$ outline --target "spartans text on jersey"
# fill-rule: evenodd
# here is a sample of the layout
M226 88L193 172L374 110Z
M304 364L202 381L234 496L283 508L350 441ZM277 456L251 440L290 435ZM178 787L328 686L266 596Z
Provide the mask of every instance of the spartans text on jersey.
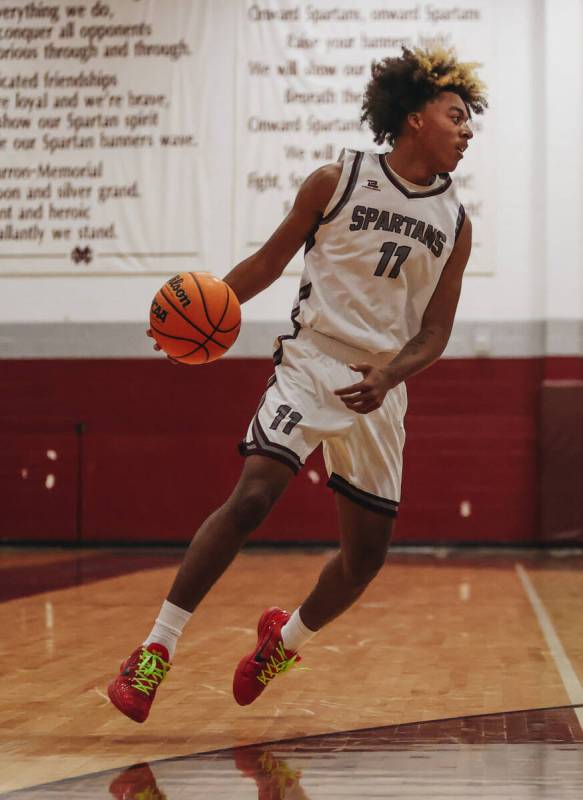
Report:
M383 230L407 236L418 240L428 248L435 256L439 257L447 240L446 234L423 221L386 210L382 210L369 206L355 205L351 217L352 221L348 228L352 231L367 230L370 224L374 223L374 230Z

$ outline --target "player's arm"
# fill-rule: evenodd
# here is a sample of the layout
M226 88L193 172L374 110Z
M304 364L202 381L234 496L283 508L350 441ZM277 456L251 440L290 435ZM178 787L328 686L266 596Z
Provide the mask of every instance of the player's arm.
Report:
M319 168L306 179L299 190L292 209L267 242L254 254L238 264L223 279L234 291L240 303L245 302L266 288L277 279L294 255L305 242L320 220L333 195L341 175L342 167L341 163L333 163Z
M470 256L472 240L472 228L470 219L466 217L451 254L442 272L440 279L425 311L419 333L408 342L386 369L393 385L424 369L436 361L444 351L450 338L461 290L463 275Z
M409 340L392 362L383 369L377 369L368 364L349 365L363 374L363 380L353 385L335 391L348 407L360 413L367 413L380 407L384 399L386 392L410 376L424 369L436 361L444 351L450 336L460 295L463 275L471 251L472 231L470 219L466 217L454 247L442 272L440 279L424 313L419 333Z
M319 168L305 180L299 190L290 212L273 234L260 250L237 265L223 279L234 291L240 303L245 302L266 288L280 276L283 270L314 229L320 220L333 195L341 175L342 167L341 163L332 163ZM153 346L158 352L161 348L156 342ZM153 339L151 330L147 330L147 335ZM167 356L172 363L180 363Z

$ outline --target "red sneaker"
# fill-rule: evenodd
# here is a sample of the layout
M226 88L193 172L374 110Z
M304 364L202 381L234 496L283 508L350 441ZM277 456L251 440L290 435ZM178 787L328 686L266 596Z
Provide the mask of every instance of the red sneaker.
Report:
M113 780L109 787L109 791L116 800L141 800L147 798L150 800L167 800L167 796L162 791L158 789L155 777L147 763L133 765L126 769Z
M166 647L157 643L152 643L146 648L140 645L121 665L119 674L108 687L108 695L111 701L116 708L134 721L141 723L147 719L152 704L158 687L165 677L170 668L169 657Z
M281 636L281 629L290 618L290 613L276 607L267 609L262 615L257 626L258 639L256 648L241 660L235 672L233 682L233 692L236 702L240 705L247 705L253 702L262 692L270 681L277 675L288 670L296 663L300 661L299 655L291 650L285 650Z

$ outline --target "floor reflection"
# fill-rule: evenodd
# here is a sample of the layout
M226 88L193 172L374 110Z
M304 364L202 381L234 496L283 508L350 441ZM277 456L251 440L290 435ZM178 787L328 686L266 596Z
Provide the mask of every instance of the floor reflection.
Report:
M117 800L181 800L188 797L193 800L239 798L243 800L309 800L327 799L366 800L376 798L393 798L397 800L430 800L434 798L463 798L467 800L542 800L580 800L583 790L583 750L542 744L526 745L498 745L483 746L399 747L384 753L366 751L317 754L277 748L254 747L217 756L201 756L174 764L157 764L150 771L150 781L146 783L147 767L134 768L142 771L143 783L128 781L128 769L112 782L109 790ZM125 793L118 793L125 780Z
M117 800L169 800L168 796L159 789L154 774L148 763L139 763L131 766L119 773L111 782L109 786L109 793Z
M230 751L223 756L195 757L196 764L191 758L171 765L167 763L150 766L145 763L133 765L117 774L109 785L109 793L117 800L174 800L181 797L205 797L210 794L214 797L256 797L260 800L310 800L301 785L302 770L291 766L287 761L268 748L260 747L247 747ZM166 791L160 789L154 770L159 774ZM91 796L80 794L78 787L74 797ZM239 775L232 769L233 765L239 770Z
M300 782L303 770L291 767L285 759L276 755L273 751L260 747L251 747L233 751L233 755L236 766L244 776L254 780L257 788L257 795L260 800L308 800L308 796L301 787Z
M396 726L305 738L269 745L258 745L135 765L125 768L58 782L11 793L0 797L27 800L62 798L66 800L95 800L108 797L117 800L265 800L367 800L378 797L399 800L430 800L434 798L461 798L468 800L579 800L583 795L583 735L574 708L561 708Z

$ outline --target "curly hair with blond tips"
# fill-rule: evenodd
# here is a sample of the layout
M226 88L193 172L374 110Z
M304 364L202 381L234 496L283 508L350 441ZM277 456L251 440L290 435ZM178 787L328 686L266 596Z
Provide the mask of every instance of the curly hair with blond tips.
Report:
M486 87L476 74L476 69L481 65L474 62L459 62L453 49L423 50L419 48L409 49L404 47L401 57L386 58L379 62L373 62L371 70L372 77L366 88L363 100L361 122L367 122L374 133L374 141L379 145L387 142L392 145L401 132L405 120L408 114L419 110L427 103L445 91L456 92L465 103L469 113L481 114L487 106Z

